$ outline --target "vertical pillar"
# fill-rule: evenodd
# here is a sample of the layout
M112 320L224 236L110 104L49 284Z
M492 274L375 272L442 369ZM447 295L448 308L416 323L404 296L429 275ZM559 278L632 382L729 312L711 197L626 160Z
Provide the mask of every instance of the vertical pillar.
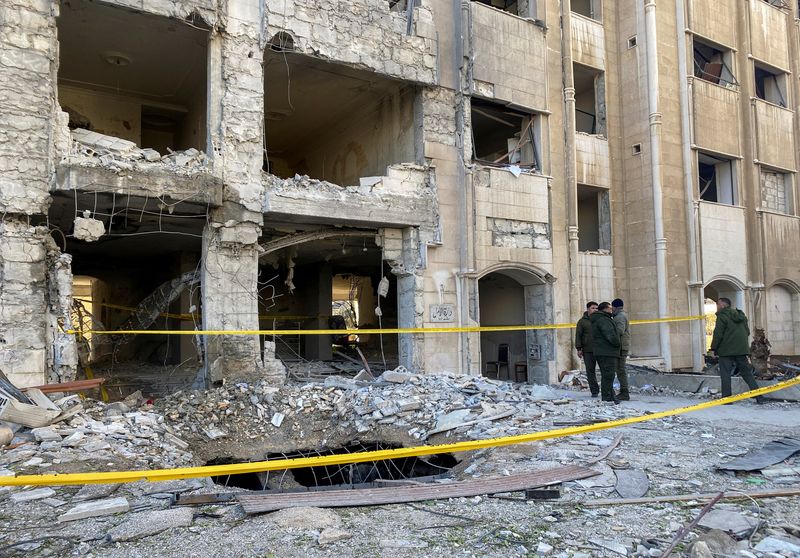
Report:
M325 263L318 266L316 273L315 290L309 297L308 310L313 317L311 323L313 329L328 329L328 318L331 314L332 309L333 279L331 264ZM332 337L328 335L306 335L304 339L306 357L313 360L332 360Z
M197 361L199 355L195 343L195 337L190 335L180 335L179 343L178 360L179 363ZM185 289L181 294L178 300L177 308L177 312L183 314L197 314L199 309L198 305L199 301L196 289ZM198 260L194 253L180 253L179 260L179 275L195 270L198 265ZM186 319L181 319L179 323L179 329L184 330L194 330L196 325L201 325L194 320Z

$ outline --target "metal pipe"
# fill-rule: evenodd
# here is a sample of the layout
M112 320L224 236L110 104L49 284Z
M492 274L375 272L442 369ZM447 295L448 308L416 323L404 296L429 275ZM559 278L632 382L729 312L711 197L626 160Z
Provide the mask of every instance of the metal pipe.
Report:
M645 0L646 46L646 57L651 157L656 265L658 318L667 318L667 298L666 259L667 241L664 235L662 182L661 180L662 166L661 130L662 116L659 110L659 74L657 44L656 0ZM666 370L670 371L672 366L669 323L659 322L659 336L661 355L664 360Z
M578 226L576 152L576 114L573 63L571 51L571 0L562 0L560 13L561 27L562 72L564 103L565 170L565 186L567 194L567 230L569 254L569 289L570 321L574 320L581 315L581 309L578 260L579 256L578 233ZM577 368L579 364L573 351L570 352L573 368Z
M688 287L688 309L690 315L699 315L702 311L702 304L697 304L702 302L695 291L701 291L702 283L699 279L698 268L698 254L696 240L696 227L694 205L694 189L691 142L691 122L689 104L688 82L689 78L687 63L685 0L676 0L678 64L680 83L679 91L681 114L681 136L683 156L683 172L685 195L685 203L687 226L687 243L689 270ZM703 364L704 343L700 322L696 320L690 322L692 341L692 365L695 372L702 372Z

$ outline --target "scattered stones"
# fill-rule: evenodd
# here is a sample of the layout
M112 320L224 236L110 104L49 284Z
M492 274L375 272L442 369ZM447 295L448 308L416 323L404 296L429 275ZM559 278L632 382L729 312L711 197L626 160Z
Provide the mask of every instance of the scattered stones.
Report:
M46 427L35 428L30 431L34 436L36 440L40 442L53 441L62 441L62 436L56 432L54 428L50 426Z
M411 379L412 375L406 372L399 371L395 370L387 370L380 376L380 380L386 381L386 382L402 384L407 382Z
M795 556L800 555L800 539L788 538L773 536L768 536L759 542L754 549L757 551L764 552L787 553L786 556Z
M114 542L128 541L154 535L169 529L188 527L192 524L194 513L190 507L178 507L173 509L161 510L130 514L124 522L110 530L106 536L107 540Z
M698 525L710 529L718 529L732 534L737 537L743 537L749 534L758 524L758 520L740 513L732 511L720 509L712 509L699 521Z
M99 500L82 503L72 508L57 518L58 523L63 523L91 517L97 517L116 514L129 511L130 507L127 499L122 497L103 500Z
M119 488L120 484L118 483L113 483L111 484L89 484L82 486L76 495L71 499L75 502L94 500L102 498L106 498L115 492Z
M0 426L0 447L4 446L9 444L14 437L14 432L9 427L5 426Z
M322 530L318 538L318 544L324 545L352 538L352 533L346 530L334 527L330 527Z
M312 507L295 507L280 510L272 513L267 516L269 521L279 527L290 529L299 529L303 530L314 529L338 528L341 524L341 519L337 513L327 509Z
M714 558L714 555L705 542L701 541L696 541L692 546L690 552L690 558Z
M47 488L42 488L13 493L10 497L11 500L16 503L40 500L52 497L56 494L54 490L46 487Z
M276 427L280 427L283 422L285 415L282 413L277 412L273 415L271 420L271 424Z
M710 529L708 532L701 535L698 541L705 543L712 554L725 556L733 554L737 551L737 542L725 532L718 529Z
M548 544L543 542L539 542L536 549L536 554L539 556L548 556L554 551L554 547Z

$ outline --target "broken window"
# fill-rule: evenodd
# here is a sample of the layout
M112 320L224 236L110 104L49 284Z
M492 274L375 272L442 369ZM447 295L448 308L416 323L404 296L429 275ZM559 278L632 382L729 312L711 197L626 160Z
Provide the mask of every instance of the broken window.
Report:
M493 102L472 98L471 103L471 111L473 150L473 160L492 165L515 165L541 172L540 131L541 119L537 114L521 112Z
M704 153L698 153L698 170L699 196L701 200L730 205L736 205L738 197L736 190L737 186L734 160L723 158Z
M791 174L761 168L761 184L762 208L786 214L792 213L793 200L792 191L792 187L793 183Z
M361 177L384 176L388 165L417 161L415 113L416 87L369 72L327 62L297 53L271 47L266 49L264 57L265 151L264 170L284 179L299 174L341 185L358 185Z
M789 9L790 6L788 0L763 0L767 3L778 8L783 9Z
M583 185L577 185L578 197L579 250L583 252L610 251L611 247L611 218L609 193L607 190Z
M572 0L571 5L571 11L573 12L598 21L602 20L601 4L601 0Z
M476 1L489 6L520 16L527 17L526 14L522 13L520 9L521 2L518 0L474 0Z
M733 74L732 67L732 52L728 49L724 49L701 41L695 38L693 48L694 76L709 82L725 86L737 86L738 84Z
M575 63L573 69L575 92L576 122L576 131L601 136L606 136L606 116L605 93L604 73Z
M787 84L786 73L779 70L770 68L764 65L755 63L755 84L756 96L761 99L782 107L787 107Z
M69 114L70 128L81 128L130 141L143 148L153 148L163 154L168 150L206 149L207 45L210 34L198 18L185 21L145 14L85 0L74 0L62 4L58 24L59 52L58 91L61 108Z

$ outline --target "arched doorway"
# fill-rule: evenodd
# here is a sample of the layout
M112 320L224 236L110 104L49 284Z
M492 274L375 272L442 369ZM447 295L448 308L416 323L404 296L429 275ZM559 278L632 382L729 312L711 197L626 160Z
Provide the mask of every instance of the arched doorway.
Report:
M481 326L529 325L552 323L552 297L550 284L538 275L521 269L501 269L486 274L478 280L479 310L479 322ZM550 364L554 356L554 330L521 330L517 331L498 331L480 332L481 370L482 375L496 376L500 380L541 383L550 383Z
M744 309L744 292L742 287L735 280L726 278L720 278L711 281L704 287L704 306L705 322L706 326L705 331L705 346L707 350L710 348L714 328L716 324L716 301L722 297L730 299L733 307L736 308Z
M800 293L786 285L778 283L770 287L767 291L767 307L766 311L767 337L771 344L771 353L777 355L793 355L798 354L798 343L800 335L798 331L800 327Z

